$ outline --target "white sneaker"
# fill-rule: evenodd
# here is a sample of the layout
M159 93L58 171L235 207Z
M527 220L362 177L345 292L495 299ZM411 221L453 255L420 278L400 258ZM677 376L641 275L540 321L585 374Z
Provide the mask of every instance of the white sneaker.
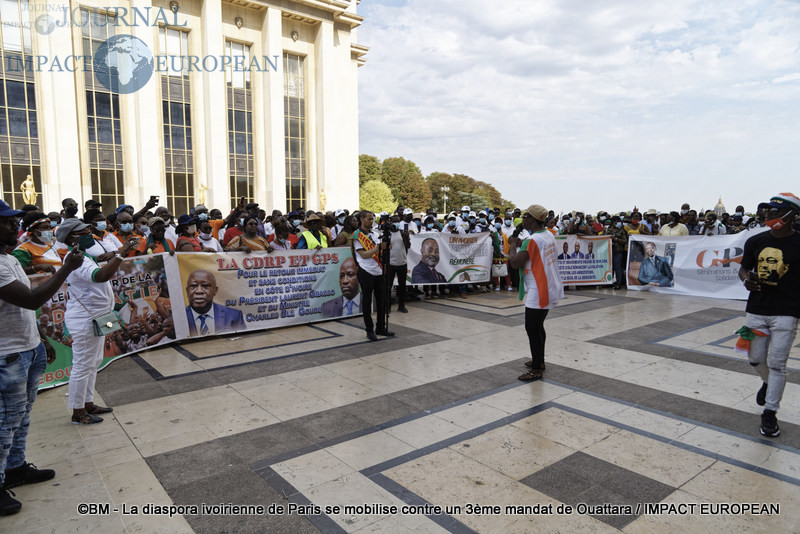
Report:
M498 285L496 288L495 286L495 291L500 291L500 287Z
M509 287L507 287L508 292L509 291L513 291L513 289L510 285Z

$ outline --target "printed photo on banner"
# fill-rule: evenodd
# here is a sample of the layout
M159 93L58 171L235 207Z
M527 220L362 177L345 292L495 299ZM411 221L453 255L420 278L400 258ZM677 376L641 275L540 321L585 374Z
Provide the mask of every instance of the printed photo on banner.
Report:
M176 315L176 328L179 337L200 337L284 326L361 313L361 296L356 275L357 269L349 248L336 248L319 250L291 250L287 251L217 254L177 254L174 259L177 265L176 280L180 285L180 292L174 298L181 301L182 313Z
M612 283L610 236L591 236L565 235L556 237L558 251L557 262L561 279L564 284L588 284L597 285L608 284Z
M658 243L651 240L643 241L630 240L629 249L628 286L649 286L665 288L673 287L674 283L673 268L677 246L676 242Z
M115 300L113 309L122 319L123 328L106 336L101 369L120 356L177 340L172 316L168 284L162 254L125 259L111 282ZM56 351L56 360L48 366L42 378L41 387L46 388L67 383L72 365L71 336L64 323L64 316L69 296L66 285L37 311L37 321L41 334L47 338ZM48 279L50 275L30 276L32 287L36 287Z
M470 234L429 234L410 234L411 247L408 251L407 261L409 273L408 280L413 284L437 285L442 284L485 282L489 280L492 261L492 245L490 233Z

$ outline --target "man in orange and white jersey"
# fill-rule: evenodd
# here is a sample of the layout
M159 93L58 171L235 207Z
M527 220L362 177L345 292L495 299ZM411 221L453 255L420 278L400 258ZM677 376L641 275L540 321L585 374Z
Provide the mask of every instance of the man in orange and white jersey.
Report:
M546 336L544 324L548 311L556 306L559 300L564 299L564 292L557 265L558 253L555 238L546 228L544 222L548 215L547 209L540 205L532 205L523 213L522 224L531 236L520 243L519 237L509 237L509 263L511 268L520 269L520 300L525 299L525 327L529 338L532 360L525 365L531 369L520 376L518 380L529 381L542 378L545 367L545 344Z

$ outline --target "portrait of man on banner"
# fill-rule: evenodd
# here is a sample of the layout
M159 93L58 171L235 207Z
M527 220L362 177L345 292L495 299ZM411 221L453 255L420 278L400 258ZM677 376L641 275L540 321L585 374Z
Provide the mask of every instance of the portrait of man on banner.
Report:
M334 299L327 301L322 304L322 314L324 318L357 315L361 313L361 297L360 288L357 277L357 267L355 259L351 257L344 260L341 265L339 271L339 284L341 295Z
M440 251L438 242L432 238L426 238L421 245L421 261L413 268L411 280L413 284L429 284L446 283L447 281L443 274L437 271L436 268L440 259Z
M185 308L188 323L190 336L220 334L218 333L237 331L246 329L242 311L231 308L214 302L213 300L218 291L216 278L209 270L197 269L190 274L186 283L186 299L189 305Z
M668 257L656 255L657 249L655 242L649 241L645 242L633 241L630 244L638 248L643 248L644 253L638 265L631 260L629 272L629 282L637 285L661 287L672 287L674 284L674 276L670 262Z

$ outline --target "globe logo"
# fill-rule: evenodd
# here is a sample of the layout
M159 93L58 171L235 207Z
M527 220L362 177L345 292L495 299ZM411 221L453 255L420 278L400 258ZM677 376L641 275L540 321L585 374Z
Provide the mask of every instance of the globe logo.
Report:
M48 14L44 14L37 17L34 23L34 27L37 33L44 35L48 35L55 29L56 25L55 21Z
M96 54L93 59L93 69L99 83L114 93L123 94L129 94L135 92L145 86L153 74L154 68L154 62L152 53L145 43L138 38L127 35L116 35L106 40L99 46Z

